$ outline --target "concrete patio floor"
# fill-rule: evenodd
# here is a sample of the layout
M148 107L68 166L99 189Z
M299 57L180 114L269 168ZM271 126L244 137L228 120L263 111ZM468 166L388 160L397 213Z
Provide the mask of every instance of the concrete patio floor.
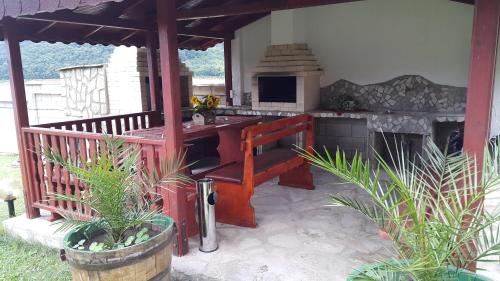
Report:
M257 187L253 200L258 225L256 229L251 229L218 224L219 251L208 254L197 251L197 239L190 239L191 251L187 257L175 258L173 266L175 270L187 274L205 275L218 280L344 280L350 270L364 263L385 258L390 256L391 242L380 240L377 235L377 228L355 212L342 208L327 207L329 194L336 192L351 196L362 197L358 190L349 185L331 184L336 178L316 169L315 178L316 190L312 191L277 186L277 179Z
M340 184L336 178L322 171L314 169L316 190L312 191L277 186L277 179L257 187L252 203L256 210L258 228L252 229L218 224L219 249L211 254L198 251L198 237L190 238L190 253L183 257L175 257L173 261L174 280L302 280L344 280L351 270L365 263L387 258L392 256L392 243L378 238L376 227L361 215L348 209L328 206L328 195L334 193L361 198L368 198L361 191L348 184ZM28 221L23 216L4 222L5 228L9 233L57 247L62 234L55 236L52 233L54 226L42 219ZM500 265L490 266L492 270L488 275L498 281Z

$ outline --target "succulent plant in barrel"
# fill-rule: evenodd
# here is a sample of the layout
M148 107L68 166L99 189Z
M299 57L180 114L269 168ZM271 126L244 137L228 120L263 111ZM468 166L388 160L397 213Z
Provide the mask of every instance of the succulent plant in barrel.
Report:
M65 158L55 151L44 151L47 159L67 170L72 176L77 178L89 188L79 196L56 194L52 195L56 199L61 199L90 209L91 217L85 217L74 213L66 212L60 214L65 218L59 230L71 230L65 238L65 245L66 255L71 265L78 264L73 268L73 279L78 280L76 271L89 266L90 259L88 255L92 254L92 264L99 263L105 264L116 256L127 266L142 266L137 264L136 252L158 247L158 243L162 243L163 247L168 245L164 242L172 239L173 232L172 227L173 223L171 219L161 214L156 203L162 197L155 192L158 187L170 186L174 185L181 186L191 181L180 172L185 169L183 156L178 156L160 163L158 168L150 171L137 164L141 162L141 150L138 146L124 143L121 139L105 136L97 160L72 162L70 158ZM118 272L119 267L115 265L110 266ZM136 262L125 261L128 257ZM126 253L118 253L121 249ZM102 255L100 259L95 255Z
M299 153L313 164L360 188L372 198L369 202L340 195L331 195L332 206L347 207L358 211L386 231L393 242L398 259L366 265L352 273L348 280L409 280L413 281L464 280L489 280L489 279L460 268L472 268L476 262L500 262L500 214L497 209L492 213L488 212L482 204L486 196L500 188L500 157L499 142L492 143L485 149L484 159L480 164L476 158L461 152L449 154L440 150L430 139L425 143L422 155L409 162L401 149L392 152L392 161L386 161L377 154L377 164L373 166L357 154L350 162L340 150L331 156L328 151L309 153L300 150Z

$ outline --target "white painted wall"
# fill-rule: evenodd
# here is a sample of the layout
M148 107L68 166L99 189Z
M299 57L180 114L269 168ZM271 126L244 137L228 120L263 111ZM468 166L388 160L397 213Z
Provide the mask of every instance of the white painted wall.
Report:
M231 60L232 68L232 91L233 105L241 105L242 101L243 85L244 78L243 77L243 63L241 59L243 51L242 49L241 34L238 36L236 35L234 40L231 41L231 46L232 56Z
M305 43L307 39L306 36L307 29L306 18L306 9L296 9L290 10L278 11L274 12L271 17L271 44L274 45L286 44L301 43Z
M497 48L496 65L494 83L494 89L492 107L491 117L490 132L490 137L500 136L500 54L500 37L499 35Z
M233 69L233 84L234 94L239 96L243 92L251 92L251 73L264 54L266 49L271 43L270 17L265 17L237 31L231 47L234 48L232 53L234 66ZM239 102L239 97L235 99Z
M235 77L243 77L241 92L251 92L250 81L252 69L264 54L266 44L279 42L285 37L290 37L291 30L287 30L286 18L295 15L295 23L302 22L306 41L325 71L321 81L322 87L341 79L347 79L357 83L364 84L385 81L404 74L417 74L422 75L437 83L461 86L467 85L473 12L473 6L446 0L367 0L356 2L314 7L297 10L301 12L290 15L282 12L275 12L271 15L239 30L236 34L236 40L242 40L241 54L234 52L234 56L238 55L243 66L241 75L236 73ZM282 17L282 34L277 28ZM301 30L297 24L292 29Z

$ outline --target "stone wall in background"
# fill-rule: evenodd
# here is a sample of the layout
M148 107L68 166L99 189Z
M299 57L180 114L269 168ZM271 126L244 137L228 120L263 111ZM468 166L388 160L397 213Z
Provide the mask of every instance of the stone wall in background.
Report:
M366 85L359 85L349 81L341 80L321 89L321 107L324 109L331 109L335 110L342 107L338 102L349 100L353 100L356 104L357 108L375 112L382 112L390 109L392 111L413 111L436 112L465 112L466 94L468 88L436 84L421 76L417 75L404 75L385 82Z
M109 104L108 91L106 83L106 69L105 65L90 65L88 66L78 66L61 69L60 72L61 81L65 92L66 108L66 115L77 118L91 118L103 116L109 114Z
M115 48L107 64L101 65L79 66L60 69L60 79L25 81L26 92L30 123L32 125L96 117L107 115L117 115L144 111L148 109L149 99L148 74L146 53L145 49L124 46ZM0 81L0 120L4 120L6 125L2 127L7 138L0 139L0 152L17 152L15 128L13 121L13 113L10 92L10 86L8 81ZM223 80L215 80L199 79L193 88L192 72L181 62L180 71L184 82L182 86L183 96L183 102L189 107L189 97L193 95L205 95L209 93L220 96L225 103L225 94Z

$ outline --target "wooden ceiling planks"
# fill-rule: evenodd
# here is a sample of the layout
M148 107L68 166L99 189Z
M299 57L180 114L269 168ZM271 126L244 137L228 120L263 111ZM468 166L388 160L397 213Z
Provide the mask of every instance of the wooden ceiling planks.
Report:
M221 17L263 13L280 10L300 8L323 5L358 1L362 0L261 0L257 1L247 1L242 3L238 2L225 5L220 5L203 8L197 8L179 11L177 15L178 20L189 20L203 18Z
M146 46L147 33L157 33L156 20L156 0L0 0L0 26L5 21L7 17L15 19L15 24L19 27L17 31L23 40L58 42L70 43L71 42L109 45ZM177 0L176 5L178 12L182 20L178 21L179 49L189 49L204 50L217 44L223 42L224 38L233 38L235 30L269 14L271 10L287 7L295 7L352 1L356 0L211 0ZM221 9L230 12L221 14ZM249 7L254 7L254 11L249 11ZM4 39L0 30L0 40Z
M123 0L0 0L0 21L5 17L12 17L14 18L20 16L33 15L38 13L47 12L53 12L58 10L67 9L71 10L76 8L80 6L92 6L97 5L101 3L112 2L120 2Z

